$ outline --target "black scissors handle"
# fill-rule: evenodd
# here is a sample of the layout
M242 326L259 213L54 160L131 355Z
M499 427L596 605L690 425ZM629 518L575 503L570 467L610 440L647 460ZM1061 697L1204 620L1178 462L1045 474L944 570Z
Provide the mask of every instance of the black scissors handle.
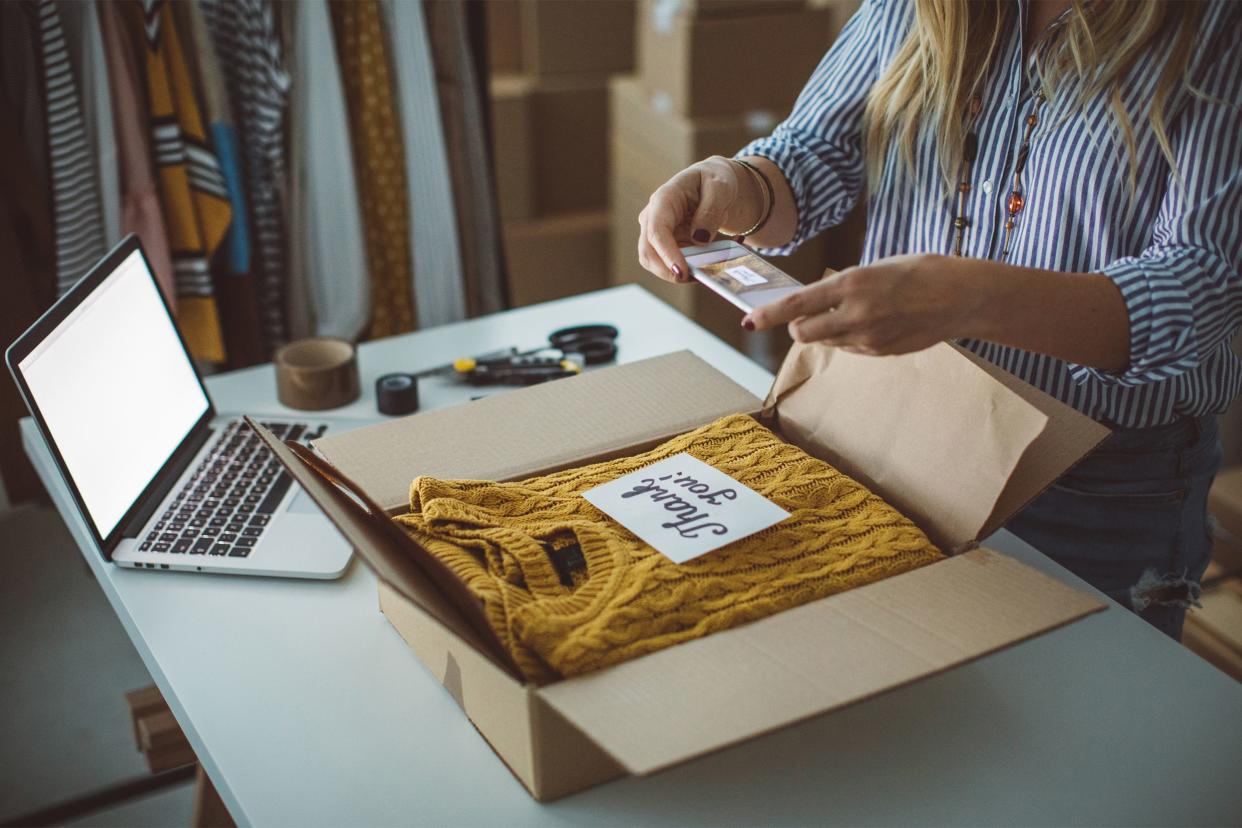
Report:
M618 329L614 326L606 324L588 324L562 328L554 331L549 336L550 345L564 353L580 355L586 365L600 364L614 360L617 353L616 339L619 335Z

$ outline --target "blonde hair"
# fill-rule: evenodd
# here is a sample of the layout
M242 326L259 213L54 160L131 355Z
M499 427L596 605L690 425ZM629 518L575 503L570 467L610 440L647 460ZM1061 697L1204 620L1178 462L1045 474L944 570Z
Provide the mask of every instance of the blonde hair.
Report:
M1135 117L1147 116L1161 151L1177 174L1164 110L1171 94L1182 82L1189 86L1187 71L1202 12L1200 2L1174 4L1166 0L1127 2L1123 0L1072 0L1065 16L1030 47L1043 53L1037 64L1042 90L1050 102L1056 94L1077 89L1076 108L1101 92L1109 96L1113 124L1122 139L1128 159L1130 192L1136 187L1137 166L1133 125ZM864 147L868 176L873 189L882 173L889 142L898 141L906 171L913 170L915 148L924 128L934 130L938 140L939 167L949 193L955 188L964 147L968 101L980 91L1008 26L1015 22L1017 5L1010 0L915 0L915 23L888 67L872 87L865 110ZM1121 82L1163 31L1176 29L1168 43L1153 96L1146 103L1146 112L1129 113L1122 101Z

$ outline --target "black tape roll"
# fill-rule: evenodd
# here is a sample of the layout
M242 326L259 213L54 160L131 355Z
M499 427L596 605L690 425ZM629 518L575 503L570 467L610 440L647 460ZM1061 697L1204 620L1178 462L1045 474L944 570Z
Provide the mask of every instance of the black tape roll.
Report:
M414 375L406 373L389 373L378 378L376 384L377 406L380 413L387 415L402 415L412 413L419 409L418 381Z

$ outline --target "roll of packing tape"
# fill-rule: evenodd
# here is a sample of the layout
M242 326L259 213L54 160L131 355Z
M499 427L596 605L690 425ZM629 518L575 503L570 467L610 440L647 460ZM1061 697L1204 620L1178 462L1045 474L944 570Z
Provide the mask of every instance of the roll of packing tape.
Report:
M360 396L360 384L354 345L341 339L323 337L299 340L289 343L278 350L273 359L276 369L278 399L286 406L304 410L320 410L334 408L350 403Z
M399 373L391 373L379 377L376 384L377 407L380 413L388 415L401 415L413 413L418 410L419 400L417 379L413 374Z

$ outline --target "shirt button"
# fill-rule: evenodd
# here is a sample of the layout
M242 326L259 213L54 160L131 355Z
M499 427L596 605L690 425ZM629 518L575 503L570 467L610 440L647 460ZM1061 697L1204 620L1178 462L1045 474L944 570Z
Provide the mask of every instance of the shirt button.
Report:
M992 183L989 178L982 183L982 189L986 195L990 195L992 191Z

